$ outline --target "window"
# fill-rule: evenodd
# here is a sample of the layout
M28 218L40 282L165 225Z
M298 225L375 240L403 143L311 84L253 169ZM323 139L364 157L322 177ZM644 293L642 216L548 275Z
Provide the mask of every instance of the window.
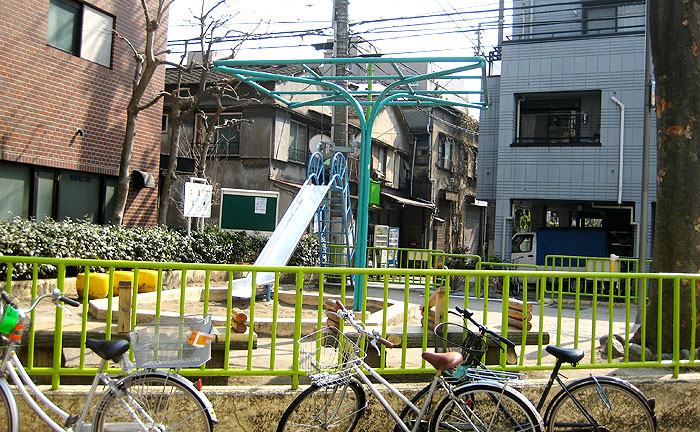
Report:
M74 219L86 219L95 223L108 223L113 208L117 181L115 177L75 171L51 169L4 161L0 161L0 182L3 186L0 190L0 220L6 220L18 216L24 218L34 218L40 221L49 218L60 220L68 218ZM79 201L74 198L80 196Z
M308 131L307 126L299 122L290 119L289 159L291 161L306 163L306 153L308 145Z
M387 165L387 150L385 147L381 146L379 147L378 148L378 162L377 171L382 174L386 175Z
M224 114L219 117L216 135L216 141L213 147L213 153L222 156L231 156L239 154L240 144L240 132L239 128L241 116L240 114Z
M50 0L49 11L47 44L85 59L104 66L109 67L111 62L111 56L114 18L107 14L85 4L70 0Z
M448 170L452 170L452 151L454 143L453 139L445 136L441 134L438 138L438 167Z
M643 2L625 2L621 1L615 2L592 1L584 4L584 12L583 27L584 33L591 34L605 34L635 31L643 31L645 24L645 7Z
M31 173L29 167L0 161L0 180L3 186L0 189L0 220L8 220L18 216L24 218L28 218L31 178Z
M169 123L169 115L167 114L163 114L162 116L162 120L161 133L166 134L168 133Z
M513 239L512 252L517 253L527 253L532 251L533 238L533 234L516 234Z
M48 44L77 56L79 55L79 36L81 32L79 17L80 17L80 4L72 1L56 0L51 0L49 8L48 33Z
M553 146L600 145L600 91L592 92L577 92L516 95L516 137L513 145L530 146Z

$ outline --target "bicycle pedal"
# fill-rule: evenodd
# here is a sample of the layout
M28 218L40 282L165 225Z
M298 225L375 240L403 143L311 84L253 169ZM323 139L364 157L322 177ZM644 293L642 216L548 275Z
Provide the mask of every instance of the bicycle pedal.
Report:
M72 415L69 415L65 422L64 426L67 430L69 428L76 423L79 418L79 415L74 414L70 414Z

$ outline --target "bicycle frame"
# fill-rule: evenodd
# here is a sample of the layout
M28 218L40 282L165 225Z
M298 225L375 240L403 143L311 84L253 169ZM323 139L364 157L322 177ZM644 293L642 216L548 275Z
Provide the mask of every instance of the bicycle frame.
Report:
M554 382L556 380L559 385L591 425L597 430L599 426L595 419L591 416L585 408L576 397L572 394L570 392L567 385L563 382L559 376L559 371L563 362L562 360L558 359L537 405L536 404L537 411L541 413L544 416L542 409L544 408L544 404L550 392ZM604 396L599 394L601 398ZM607 396L605 396L606 400Z

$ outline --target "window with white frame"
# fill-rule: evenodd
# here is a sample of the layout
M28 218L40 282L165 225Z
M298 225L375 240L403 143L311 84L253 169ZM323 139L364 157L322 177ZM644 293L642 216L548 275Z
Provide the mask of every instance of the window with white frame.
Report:
M289 161L305 163L308 145L308 127L302 123L294 120L290 120L289 154Z
M387 150L385 147L381 146L379 147L378 148L378 162L377 171L383 175L386 175L387 167Z
M47 40L48 45L70 53L74 55L104 66L109 67L111 63L114 17L107 14L84 3L71 0L50 0L49 9Z
M448 170L452 170L452 152L454 144L453 139L442 134L440 134L438 138L438 159L437 166L444 169Z

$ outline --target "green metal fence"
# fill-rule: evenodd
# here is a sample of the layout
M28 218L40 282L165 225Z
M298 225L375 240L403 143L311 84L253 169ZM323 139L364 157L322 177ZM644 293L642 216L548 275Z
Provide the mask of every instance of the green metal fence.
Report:
M595 289L611 275L605 272L564 272L482 269L478 270L313 268L116 261L0 256L0 273L4 263L10 266L29 266L33 269L31 281L18 281L9 270L4 283L6 290L23 302L54 286L75 298L72 275L82 272L86 274L82 298L87 298L91 271L104 268L110 276L106 313L98 321L94 317L94 303L83 302L79 315L67 319L60 308L38 317L34 313L26 342L28 358L25 363L31 375L49 375L55 388L62 377L72 375L94 375L96 368L84 346L89 332L105 338L124 337L115 333L116 311L112 305L114 272L121 269L133 270L133 285L138 287L144 268L158 272L154 303L144 304L144 295L133 295L131 302L131 322L141 319L139 309L150 308L151 317L166 314L169 299L173 314L208 313L214 306L214 295L223 296L218 302L223 311L219 317L220 345L212 354L213 363L198 369L183 370L182 374L194 376L288 376L295 387L304 372L298 368L299 351L294 341L324 325L324 301L330 298L340 299L350 306L354 300L349 278L355 274L365 274L363 308L358 314L369 325L375 325L386 338L393 336L399 347L391 350L382 347L378 357L379 371L387 374L426 373L433 371L420 356L420 351L432 349L431 322L457 304L474 310L480 320L517 342L514 364L509 363L509 353L501 352L494 367L509 370L529 370L550 369L554 362L542 349L546 343L582 348L589 353L579 368L670 367L677 375L680 367L697 366L694 328L687 354L680 349L680 305L693 305L689 318L690 322L697 322L696 291L689 288L699 283L700 275L624 273L615 278L620 281L620 292L594 290L588 294L563 283L567 279L590 278ZM276 276L271 298L268 302L263 295L245 300L251 332L241 335L233 332L230 325L234 305L232 280L245 271L253 271L253 286L257 272L274 272ZM672 291L671 314L646 317L646 301L642 301L641 340L639 344L630 343L630 333L637 309L635 298L645 299L652 286L663 292ZM47 348L36 344L40 322L48 323L54 333L49 365L36 363ZM621 360L613 356L612 338L608 339L605 354L600 354L599 337L608 334L622 334L624 352ZM516 302L524 310L533 309L520 317L523 328L533 327L528 331L514 331L508 328L508 316ZM516 299L510 299L510 288L515 278L536 282L523 284L523 293ZM80 341L74 349L66 345L71 324L78 330ZM653 347L665 344L670 337L672 348L665 357L657 358ZM40 268L55 268L56 278L47 281L38 278ZM489 278L500 278L502 291L495 292L490 284L481 282ZM202 292L194 307L186 300L195 287ZM339 283L325 283L324 274L341 274ZM75 350L64 367L61 363L64 348ZM547 292L536 287L548 280L556 281ZM442 290L444 301L431 306L437 290ZM454 278L463 278L464 286L453 290ZM658 330L654 335L647 331L652 320ZM440 285L433 284L437 278L445 282Z
M638 288L636 278L631 279L623 277L625 273L638 273L639 260L635 258L618 257L614 259L610 257L595 257L552 255L547 255L545 259L544 271L558 271L582 273L603 272L609 275L605 278L600 279L598 284L594 286L592 277L582 274L562 278L563 287L559 288L559 280L548 279L545 288L545 292L551 295L555 294L560 288L574 294L578 288L581 296L592 297L594 290L599 294L607 295L610 290L613 294L613 298L619 301L624 301L627 287L623 286L623 282L630 283L632 295L635 302Z

